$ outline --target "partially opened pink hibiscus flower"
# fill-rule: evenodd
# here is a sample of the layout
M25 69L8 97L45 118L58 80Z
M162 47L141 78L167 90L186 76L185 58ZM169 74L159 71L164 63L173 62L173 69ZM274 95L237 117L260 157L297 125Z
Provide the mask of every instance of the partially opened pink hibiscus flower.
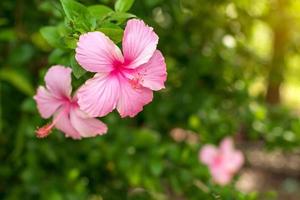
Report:
M204 164L208 165L209 169L214 181L219 184L221 185L225 185L229 183L234 175L241 167L243 165L244 159L242 152L234 149L233 142L231 138L225 138L221 143L219 148L214 147L216 146L210 145L206 145L201 149L199 154L199 158Z
M152 101L153 95L152 90L159 90L164 88L164 83L167 75L166 70L166 65L163 57L160 51L156 50L158 41L158 37L154 32L152 28L146 25L141 20L133 19L128 21L125 29L122 43L123 55L118 47L105 35L101 32L91 32L81 35L77 44L76 53L76 59L81 66L88 71L97 73L94 77L86 82L78 91L78 101L80 108L91 116L104 116L116 108L122 117L128 116L133 117L142 110L144 105Z
M34 97L37 104L38 110L43 118L48 118L53 116L53 120L51 124L48 124L40 128L36 131L37 137L45 137L50 134L51 131L54 126L58 129L65 133L66 137L71 137L74 139L79 139L83 137L90 137L106 133L107 129L106 125L97 119L88 117L84 112L80 110L77 102L77 98L76 94L72 99L70 96L72 91L71 82L71 75L72 69L57 65L50 68L46 74L45 79L46 87L40 86L37 91L37 93Z

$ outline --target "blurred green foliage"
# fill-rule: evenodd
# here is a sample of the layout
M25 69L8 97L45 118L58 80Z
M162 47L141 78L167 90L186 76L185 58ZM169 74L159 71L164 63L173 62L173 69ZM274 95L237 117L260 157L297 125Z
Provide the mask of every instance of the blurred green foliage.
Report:
M251 91L259 78L267 79L272 58L273 42L269 37L268 32L274 32L274 24L278 20L274 15L275 10L274 1L260 0L217 0L213 1L197 0L146 0L133 2L132 0L103 1L89 0L77 2L69 0L61 0L63 7L58 0L1 0L0 5L0 80L1 86L0 161L0 199L89 199L93 200L110 199L228 199L250 200L255 199L260 195L255 193L246 194L236 191L234 184L224 187L215 186L210 180L207 168L198 162L198 149L206 142L216 143L226 135L234 135L240 141L263 141L268 148L292 149L300 145L300 121L296 112L292 109L280 104L275 105L266 103L263 91L254 96ZM155 98L136 118L122 119L115 112L102 119L108 124L109 132L104 136L76 141L64 138L63 134L55 131L45 140L36 139L34 132L36 127L48 122L39 116L32 98L34 88L43 83L43 76L50 65L63 64L73 67L75 85L79 86L90 74L85 72L74 60L74 50L79 35L88 31L100 30L111 37L117 44L121 41L124 25L127 19L136 16L144 20L153 27L160 38L159 47L167 59L168 77L166 89L155 94ZM299 52L299 25L296 21L290 20L293 24L285 28L292 32L287 42L287 47L279 56L286 58ZM193 131L198 134L193 143L175 141L170 135L170 131L178 127ZM299 15L300 6L296 3L291 3L286 6L292 18Z

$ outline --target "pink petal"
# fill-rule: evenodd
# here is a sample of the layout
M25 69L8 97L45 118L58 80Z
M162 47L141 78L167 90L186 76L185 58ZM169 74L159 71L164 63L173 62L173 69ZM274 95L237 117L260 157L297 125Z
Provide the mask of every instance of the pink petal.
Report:
M113 64L123 62L123 57L120 50L106 35L101 32L89 32L80 36L79 40L77 44L76 53L75 57L77 61L82 67L88 71L93 72L109 72L113 70Z
M57 66L52 66L47 72L45 76L45 80L46 86L49 91L51 94L59 99L65 100L70 98L71 90L72 92L71 81L71 74L72 72L71 68L65 67L64 66L56 65Z
M145 105L151 102L153 98L153 92L149 89L142 86L136 87L129 82L130 81L125 78L120 78L120 95L119 100L117 105L117 109L121 116L122 117L124 117L128 116L133 117L141 111L142 111L144 105Z
M214 181L219 184L225 186L223 185L229 184L231 180L233 175L229 172L225 170L222 168L211 168L210 170Z
M79 133L72 125L70 119L70 113L66 111L64 107L63 107L55 114L54 118L56 118L57 116L58 119L55 124L55 127L59 130L65 133L66 137L70 137L74 139L80 139L81 137Z
M224 153L232 153L230 152L234 151L234 146L232 138L228 137L224 138L226 139L223 139L220 145L220 151Z
M213 163L214 161L214 160L218 154L218 151L216 147L212 145L205 145L205 147L204 145L200 151L199 155L199 159L205 164L209 165Z
M166 66L164 58L160 51L156 50L150 60L145 64L138 68L137 69L138 72L142 78L143 81L141 83L143 86L148 88L152 90L159 90L165 88L164 83L165 82L167 77Z
M48 118L53 115L56 110L63 104L63 102L55 97L44 88L46 87L41 86L37 89L37 93L34 97L35 101L36 101L38 110L40 114L43 118Z
M233 139L228 137L224 139L223 140L220 145L220 151L223 158L223 162L224 168L225 168L229 171L234 173L240 169L244 161L244 158L242 152L234 149Z
M117 77L113 75L109 76L108 74L103 74L97 73L93 78L88 80L78 91L77 95L78 97L78 103L81 109L92 117L99 117L104 116L113 110L116 106L119 96L119 89L120 91L119 81Z
M234 173L238 171L242 166L244 162L244 157L242 153L243 152L237 151L233 152L230 156L227 156L226 161L226 169L231 172Z
M107 128L105 124L99 120L98 120L95 118L91 118L89 117L78 108L73 108L72 110L71 108L70 115L71 123L73 126L79 133L82 137L93 137L97 135L102 135L106 133L107 132Z
M124 57L126 66L127 68L131 68L133 69L143 64L147 63L152 56L156 48L158 41L158 37L153 30L153 28L146 25L145 24L142 20L132 19L127 22L127 24L124 33L123 41L122 41Z

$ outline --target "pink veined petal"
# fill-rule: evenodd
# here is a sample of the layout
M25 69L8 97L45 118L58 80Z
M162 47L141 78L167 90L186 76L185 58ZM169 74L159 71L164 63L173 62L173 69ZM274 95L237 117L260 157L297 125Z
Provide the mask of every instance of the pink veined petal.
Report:
M233 176L233 174L227 171L222 168L211 168L210 171L214 181L220 185L224 185L222 186L229 184Z
M70 115L71 123L73 126L79 133L82 137L93 137L98 135L102 135L106 133L107 131L107 127L104 123L99 120L95 118L90 118L77 107L78 108L72 108L70 112Z
M142 111L144 105L145 105L151 102L153 98L153 92L149 89L142 86L140 86L136 87L129 82L129 80L123 77L119 77L120 83L120 95L119 100L117 105L117 109L120 114L122 118L128 116L133 117L141 111Z
M76 53L75 57L77 61L82 67L88 71L93 72L111 72L114 68L114 64L117 63L123 62L123 58L122 54L120 50L106 35L101 32L89 32L80 36L79 40L77 44Z
M155 91L165 88L164 83L165 82L167 77L166 66L165 61L163 56L159 50L156 50L153 55L148 62L144 64L137 68L137 70L136 75L141 78L141 85Z
M116 106L119 97L119 93L120 87L118 78L114 75L104 74L97 73L93 78L88 80L77 92L78 99L78 103L82 111L86 112L89 116L94 117L99 117L104 116L113 110Z
M123 51L125 63L126 67L129 68L133 69L143 64L148 62L151 57L156 49L158 41L158 37L153 30L153 28L148 26L141 20L136 19L132 19L128 21L125 29L122 43L123 47Z
M63 107L55 114L54 118L57 117L58 117L58 119L55 124L55 127L59 130L65 133L66 137L70 137L74 139L80 139L81 137L79 133L72 125L70 119L70 114L69 110L65 110L65 107ZM64 113L61 113L62 112Z
M43 86L39 86L38 90L37 88L37 93L34 97L35 102L36 100L38 110L40 114L43 118L48 118L53 115L56 111L63 103L64 102L56 98L50 93Z
M57 66L52 66L47 72L45 76L45 83L47 88L52 95L59 99L69 99L72 90L71 83L71 74L72 72L71 68L65 67L64 66L56 65Z
M205 147L204 145L200 151L199 156L199 160L203 162L204 164L211 165L214 161L214 160L218 154L218 151L216 147L212 145L205 145Z

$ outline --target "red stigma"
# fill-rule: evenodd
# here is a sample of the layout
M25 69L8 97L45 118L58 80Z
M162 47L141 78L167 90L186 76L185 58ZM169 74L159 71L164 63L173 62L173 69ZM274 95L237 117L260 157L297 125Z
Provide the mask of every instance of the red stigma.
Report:
M43 126L44 127L38 128L35 132L37 137L40 138L44 138L48 136L51 132L52 130L53 124L47 124Z

